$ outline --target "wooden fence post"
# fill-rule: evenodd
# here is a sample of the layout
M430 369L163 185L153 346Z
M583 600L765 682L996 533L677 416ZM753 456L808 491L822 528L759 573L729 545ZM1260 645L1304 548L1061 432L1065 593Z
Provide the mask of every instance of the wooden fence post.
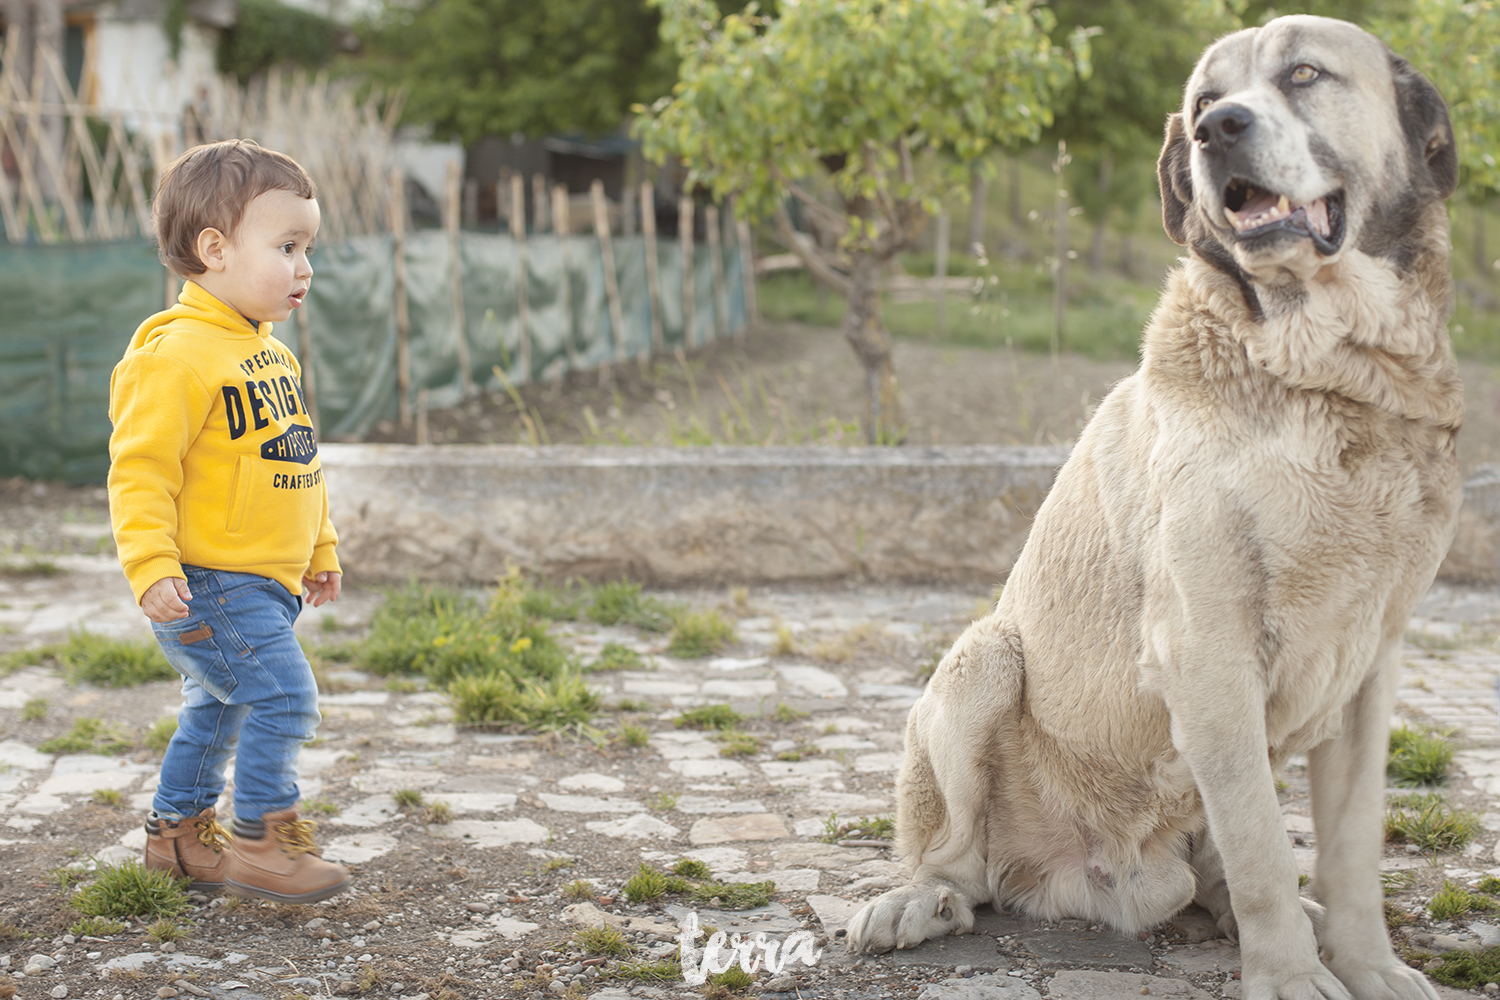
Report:
M696 347L693 335L695 278L694 257L694 203L692 197L684 193L679 200L679 210L678 223L682 265L682 286L684 333L683 348Z
M533 190L533 220L532 231L536 234L542 234L548 230L547 207L548 198L547 194L546 179L542 173L533 174L532 182Z
M529 324L525 243L526 232L524 179L518 171L510 176L511 208L510 222L511 232L516 244L517 260L517 283L520 364L523 381L529 382L531 375L531 337Z
M950 229L950 216L946 210L941 210L937 217L935 230L935 277L937 285L936 312L936 330L939 338L944 337L946 330L946 287Z
M722 339L728 333L728 308L721 248L720 215L718 205L710 204L705 207L704 216L706 235L711 265L714 326L714 340Z
M460 220L462 204L461 166L455 161L448 164L445 220L450 250L450 285L457 340L456 346L460 371L461 398L467 399L473 395L474 387L472 379L470 351L467 336L462 284L462 254Z
M642 233L644 238L646 269L651 327L651 341L648 354L657 355L664 350L664 326L662 314L662 300L659 273L659 263L653 187L649 181L643 181L640 186Z
M591 184L590 193L593 207L595 234L599 240L613 344L613 356L616 363L624 361L624 323L611 237L607 207L602 180L595 178Z
M558 238L559 260L561 264L559 293L564 307L565 335L564 344L568 371L577 369L574 306L571 287L571 276L568 264L569 240L571 225L567 188L565 184L555 184L552 189L552 217L553 229Z
M737 216L735 211L735 227L740 258L741 274L745 302L746 324L745 333L753 331L759 322L752 233L748 221Z
M402 427L411 427L412 418L410 392L411 386L411 371L409 351L409 320L406 285L407 281L404 253L406 212L403 171L397 167L392 169L390 176L389 220L393 241L395 317L397 330L397 367L399 420Z

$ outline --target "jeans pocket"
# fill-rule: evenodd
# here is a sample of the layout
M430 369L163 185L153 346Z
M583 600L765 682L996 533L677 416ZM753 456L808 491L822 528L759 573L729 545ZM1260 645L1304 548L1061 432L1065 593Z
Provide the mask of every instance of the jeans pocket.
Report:
M211 623L200 617L190 616L185 619L167 623L153 623L153 631L168 662L177 672L197 682L218 700L225 702L238 684L229 667L219 642L219 637Z

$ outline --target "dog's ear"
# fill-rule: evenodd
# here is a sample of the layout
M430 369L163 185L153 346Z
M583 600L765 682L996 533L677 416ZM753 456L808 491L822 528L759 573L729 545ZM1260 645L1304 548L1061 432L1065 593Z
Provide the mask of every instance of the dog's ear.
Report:
M1440 198L1448 198L1456 188L1458 179L1458 161L1454 135L1445 101L1435 86L1405 59L1392 53L1391 62L1400 119L1414 165L1424 165L1429 179Z
M1161 195L1164 229L1171 239L1180 245L1186 245L1189 241L1186 229L1193 196L1190 160L1190 151L1181 113L1172 113L1167 117L1165 141L1158 162L1158 177Z

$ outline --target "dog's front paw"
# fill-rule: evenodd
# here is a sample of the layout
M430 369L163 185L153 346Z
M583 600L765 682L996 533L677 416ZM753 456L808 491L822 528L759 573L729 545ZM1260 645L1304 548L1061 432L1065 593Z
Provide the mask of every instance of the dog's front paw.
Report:
M1337 969L1340 979L1352 994L1360 1000L1437 1000L1438 994L1422 973L1393 959L1388 963L1353 970Z
M949 884L925 882L908 885L885 893L856 912L848 927L846 948L849 952L873 954L914 947L927 939L953 933L967 933L974 925L973 904Z
M1350 993L1340 981L1326 969L1319 965L1316 970L1282 975L1247 976L1244 991L1246 1000L1353 1000ZM1356 993L1360 1000L1367 1000L1364 994Z

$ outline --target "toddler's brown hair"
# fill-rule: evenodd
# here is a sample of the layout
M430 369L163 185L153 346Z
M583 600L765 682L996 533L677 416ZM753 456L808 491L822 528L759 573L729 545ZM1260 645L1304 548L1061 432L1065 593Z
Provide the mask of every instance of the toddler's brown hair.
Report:
M186 280L207 271L196 250L197 237L205 228L217 229L231 240L250 202L270 190L286 190L307 199L316 197L315 187L304 169L289 156L263 147L249 139L234 139L192 147L168 165L159 178L151 212L160 260L176 275Z

